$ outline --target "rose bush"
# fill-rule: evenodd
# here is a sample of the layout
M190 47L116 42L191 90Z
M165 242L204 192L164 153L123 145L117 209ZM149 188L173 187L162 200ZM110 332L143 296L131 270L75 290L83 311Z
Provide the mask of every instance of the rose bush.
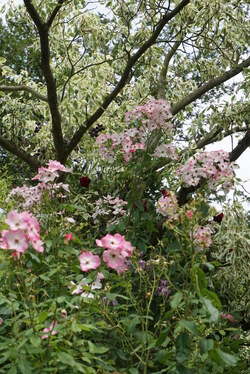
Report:
M139 149L143 162L140 166L142 174L132 173L138 166L134 161L120 158L118 152L116 161L124 171L120 175L121 188L118 195L116 184L111 183L113 170L108 168L104 179L100 181L92 174L83 181L92 181L91 188L81 195L81 185L76 195L74 182L71 191L70 180L73 171L56 161L49 161L48 168L41 168L35 178L41 185L42 196L39 204L30 204L30 211L20 211L20 201L15 199L12 193L6 201L14 207L2 220L1 251L1 331L0 347L2 354L1 362L4 369L10 372L34 372L45 371L49 368L55 371L93 373L119 371L133 373L149 372L190 373L199 369L203 372L241 372L246 366L242 349L243 335L240 325L243 316L224 299L223 289L217 283L222 264L216 248L220 240L224 240L219 233L224 227L227 213L217 214L206 200L211 192L204 183L197 193L187 197L185 205L178 202L178 175L180 170L184 173L181 162L170 168L152 182L141 184L143 169L155 164L154 157L149 158L146 150ZM117 221L115 210L111 209L101 219L96 220L95 209L100 211L99 189L103 196L110 196L108 200L102 199L103 203L127 201L122 206L123 211ZM213 158L213 168L209 169L209 184L214 179L213 188L219 188L225 179L220 180L216 163L221 164L221 152L217 159ZM67 195L61 195L62 184L55 188L55 177L59 177L59 171L69 173ZM175 177L168 175L173 167L177 169ZM137 184L141 186L137 194L131 193ZM228 158L223 152L223 161Z

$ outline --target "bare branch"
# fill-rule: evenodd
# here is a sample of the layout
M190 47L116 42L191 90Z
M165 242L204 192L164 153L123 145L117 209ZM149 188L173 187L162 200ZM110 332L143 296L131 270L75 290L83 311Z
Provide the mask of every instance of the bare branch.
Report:
M154 31L150 37L138 50L128 61L126 66L124 70L118 83L110 94L106 97L101 105L92 116L88 118L84 124L76 131L68 146L67 151L68 156L79 142L88 129L90 127L97 121L106 109L115 98L121 91L126 84L129 78L132 69L136 63L140 58L155 42L160 33L166 24L178 14L183 8L189 4L190 0L182 0L179 4L174 10L169 13L167 12L162 18L156 27Z
M4 139L0 134L0 146L6 150L10 152L29 165L32 169L36 171L41 165L40 164L36 159L16 145L16 144L9 140Z
M244 68L246 68L250 66L250 56L249 58L245 60L240 64L228 71L227 71L221 75L205 83L200 87L192 92L188 95L172 106L171 111L173 115L175 115L185 108L185 107L193 102L199 98L204 94L214 88L220 85L233 77L238 74L242 72Z
M21 85L19 86L0 86L0 91L4 92L8 92L25 91L31 93L33 96L43 101L48 102L48 98L44 95L43 95L36 91L32 89L32 88L25 85Z

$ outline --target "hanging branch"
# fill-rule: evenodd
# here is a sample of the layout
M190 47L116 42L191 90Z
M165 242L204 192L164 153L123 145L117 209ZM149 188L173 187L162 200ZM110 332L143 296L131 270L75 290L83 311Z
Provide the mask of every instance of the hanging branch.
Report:
M36 91L32 89L32 88L25 85L15 86L6 86L2 85L4 86L0 86L0 91L5 92L10 92L25 91L31 93L32 95L40 100L47 102L48 102L48 98L44 95L43 95Z
M16 144L9 140L4 139L0 134L0 146L4 148L6 150L10 152L29 165L33 170L37 171L37 170L41 165L37 160L25 151L18 147L17 146Z

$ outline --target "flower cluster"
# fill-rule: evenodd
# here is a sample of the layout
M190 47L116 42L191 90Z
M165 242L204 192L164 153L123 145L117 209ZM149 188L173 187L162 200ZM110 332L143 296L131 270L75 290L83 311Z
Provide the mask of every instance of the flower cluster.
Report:
M28 209L32 207L35 204L40 204L42 197L42 191L41 186L40 184L36 186L30 187L24 184L22 187L17 187L13 189L12 190L9 194L6 200L7 204L9 202L12 196L17 196L21 199L21 204L20 204L24 209Z
M9 213L5 222L9 225L9 230L2 230L2 237L0 240L0 248L5 249L13 250L17 252L18 256L20 256L20 253L24 253L28 247L28 243L38 252L43 252L44 250L42 241L39 234L40 228L37 218L30 213L26 211L19 213L14 210Z
M161 214L165 217L169 217L169 219L176 219L178 215L177 216L178 205L176 197L174 193L170 191L166 192L164 188L163 198L162 196L157 202L156 211L156 212Z
M198 248L196 249L201 249L201 250L205 248L209 248L212 243L212 237L211 239L212 229L208 227L198 227L194 232L193 236L195 245Z
M127 202L123 200L118 197L114 198L112 196L108 195L108 196L101 198L96 201L96 211L93 213L92 218L93 218L95 223L99 222L98 221L98 217L107 215L113 217L109 223L109 224L113 223L117 223L119 222L119 218L123 216L126 212L124 208L127 204Z
M169 285L168 281L166 279L162 279L161 281L160 279L159 287L158 285L157 292L158 296L161 296L167 298L171 296L172 292L168 287Z
M81 297L85 297L93 299L94 298L94 294L90 292L85 291L83 288L89 286L87 282L85 277L77 286L72 280L69 287L69 289L72 289L73 288L72 294L81 294ZM104 275L100 272L99 271L96 279L91 285L91 291L95 290L96 289L101 289L102 287L102 283L100 282L104 279Z
M99 152L102 157L109 160L114 156L114 149L119 149L123 154L124 160L127 162L132 159L132 154L138 150L145 149L145 142L143 138L143 133L141 127L138 131L136 128L132 128L118 134L110 134L108 133L99 135L96 140L96 143L100 145Z
M158 146L157 147L153 155L154 156L159 158L163 157L164 158L169 158L173 160L177 161L179 157L177 148L174 145L170 144L162 144Z
M126 122L128 123L132 121L137 122L137 127L128 129L118 134L110 134L108 133L99 135L96 140L96 144L100 145L99 152L101 156L109 160L114 156L114 150L119 149L123 154L124 160L127 162L131 160L135 151L145 149L148 135L154 130L159 128L163 130L172 131L172 124L168 121L172 116L169 103L163 99L156 100L151 98L144 106L137 106L131 111L126 113L125 118ZM169 154L173 157L174 152L171 147L167 147L169 156Z
M96 242L97 246L106 249L103 253L102 259L107 265L107 267L113 269L119 274L127 270L126 261L127 257L131 256L134 249L130 242L125 240L124 236L118 234L112 235L108 234L100 240L97 239ZM84 252L79 256L80 266L83 272L86 272L92 269L97 269L101 265L101 261L99 255L94 255L90 252Z
M233 164L230 163L229 157L229 153L222 150L218 151L214 151L208 152L198 153L193 157L189 158L185 163L177 169L176 174L181 176L183 180L187 186L195 186L199 184L201 178L207 179L209 188L214 188L222 179L227 179L227 181L223 183L223 187L231 187L231 180L234 175Z
M33 178L31 179L36 180L38 180L43 183L53 182L59 175L58 171L65 172L72 172L72 169L68 168L67 168L59 162L54 160L49 160L47 168L43 167L40 167L38 170L38 174Z
M158 128L160 128L163 130L171 131L173 127L169 121L172 117L170 109L170 104L166 100L162 99L156 100L153 98L144 105L142 106L137 106L132 110L125 114L125 119L127 123L134 121L142 120L142 123L146 125L149 131L152 131Z
M59 175L58 171L65 172L70 172L73 170L66 167L57 161L49 160L47 168L43 167L38 169L38 174L31 179L41 181L37 186L29 187L25 185L21 187L17 187L12 190L7 198L6 202L9 202L11 196L15 195L20 197L22 201L21 206L25 209L31 208L35 204L41 203L42 195L45 190L49 190L51 199L53 198L56 190L61 189L61 188L68 192L69 192L69 186L61 182L59 183L52 183Z

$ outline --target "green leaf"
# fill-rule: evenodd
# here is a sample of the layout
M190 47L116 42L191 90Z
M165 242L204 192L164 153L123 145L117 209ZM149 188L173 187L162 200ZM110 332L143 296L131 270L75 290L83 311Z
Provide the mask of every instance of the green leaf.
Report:
M183 333L179 335L176 340L176 358L178 362L183 363L189 354L190 350L189 341L189 336L187 333Z
M167 344L168 344L170 340L168 336L169 334L169 329L161 333L159 337L156 341L155 343L155 347L158 347L162 345L167 346Z
M65 352L58 352L57 356L58 356L59 361L66 365L74 367L76 363L73 357L67 353Z
M82 331L81 326L77 324L77 321L75 320L73 320L71 327L71 331L74 332L78 332Z
M44 311L41 312L39 316L39 323L43 323L47 318L48 316L48 312L44 310Z
M207 339L203 338L202 340L201 338L199 345L200 343L200 349L202 353L206 353L210 350L214 348L214 341L211 339Z
M204 297L200 300L202 300L204 307L205 310L209 317L209 321L213 323L219 322L218 321L220 317L220 314L218 310L214 307L210 300Z
M203 296L210 300L213 304L213 305L219 309L222 309L222 306L220 301L218 297L214 292L210 291L207 289L202 289L201 294Z
M108 347L107 347L100 345L96 345L94 344L90 341L88 341L89 349L90 353L95 354L101 354L105 353L111 349Z
M183 295L181 292L176 292L173 296L170 302L171 307L172 309L176 309L179 305L182 299Z
M239 360L239 358L234 356L219 349L216 349L216 350L218 353L222 361L228 366L232 366L236 365L238 360Z
M207 282L205 274L199 267L194 267L192 270L192 274L191 276L193 284L195 289L199 296L200 295L201 295L202 290L207 288Z
M177 373L180 374L192 374L191 370L187 368L181 364L177 364L176 369L177 367Z
M23 360L18 363L18 367L23 374L32 373L33 369L32 364L26 359L24 360Z
M197 336L199 335L199 331L194 321L182 320L178 323L181 325L181 326L185 328L194 335Z
M41 338L33 336L33 337L30 338L30 340L31 344L35 347L39 347L37 346L41 345Z
M218 349L212 349L210 350L209 350L208 354L209 356L212 360L213 361L218 365L222 364L221 363L221 359L219 354L217 350Z

